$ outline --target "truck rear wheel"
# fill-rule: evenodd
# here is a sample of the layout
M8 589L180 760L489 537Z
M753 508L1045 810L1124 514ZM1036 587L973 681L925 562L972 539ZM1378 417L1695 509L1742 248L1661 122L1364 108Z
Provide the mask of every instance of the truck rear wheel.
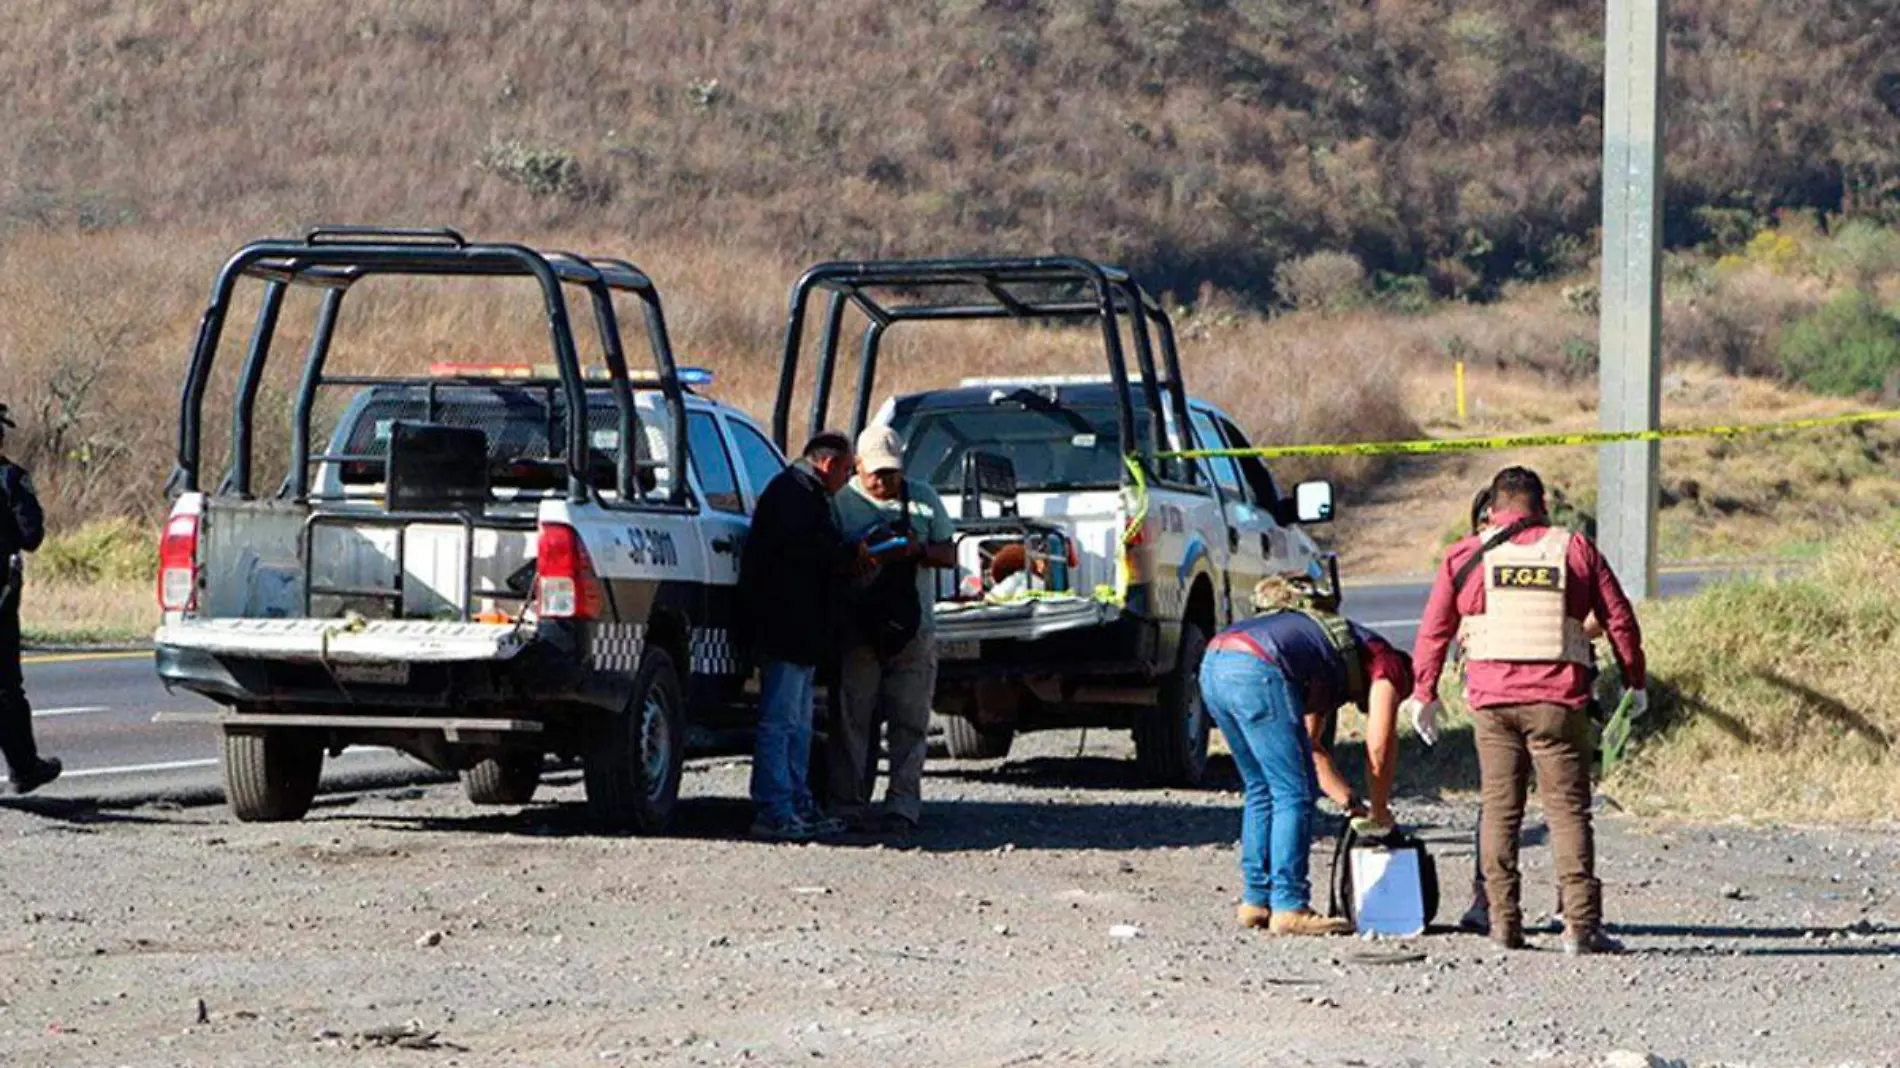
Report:
M539 785L544 755L537 751L510 750L485 758L459 774L467 799L475 805L525 805L531 801Z
M648 648L642 656L628 707L610 719L596 734L583 757L583 774L587 804L595 820L607 829L621 833L659 834L671 821L680 788L685 744L682 689L671 658L662 648Z
M1183 629L1176 669L1163 686L1158 707L1142 711L1134 727L1137 764L1144 778L1157 786L1198 786L1206 777L1211 721L1201 698L1199 675L1208 639L1200 624L1184 623Z
M999 759L1007 756L1012 746L1014 729L1008 726L992 727L979 724L970 717L944 714L941 718L948 753L953 759L970 760Z
M221 742L222 772L228 801L234 815L243 822L283 822L299 820L308 812L318 789L323 759L322 740L312 733L281 729L223 734Z

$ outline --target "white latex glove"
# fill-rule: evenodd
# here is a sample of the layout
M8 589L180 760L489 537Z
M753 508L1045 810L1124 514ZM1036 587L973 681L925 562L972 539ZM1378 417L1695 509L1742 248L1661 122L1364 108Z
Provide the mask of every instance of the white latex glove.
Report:
M1635 689L1628 692L1631 719L1639 719L1646 715L1649 709L1649 700L1645 689Z
M1442 702L1436 700L1422 702L1415 698L1407 698L1400 706L1400 712L1408 717L1413 729L1422 741L1429 746L1434 746L1438 738L1437 721Z

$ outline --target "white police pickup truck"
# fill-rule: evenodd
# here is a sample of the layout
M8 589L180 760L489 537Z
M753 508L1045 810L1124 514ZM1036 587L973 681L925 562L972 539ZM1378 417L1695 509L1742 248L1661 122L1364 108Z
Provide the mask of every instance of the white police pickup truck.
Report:
M853 428L883 422L904 436L906 476L933 485L956 516L958 567L941 578L934 611L940 664L936 703L953 757L1001 757L1018 731L1082 725L1132 729L1139 769L1156 783L1195 784L1205 776L1211 722L1200 701L1198 668L1213 633L1248 611L1252 586L1268 574L1309 575L1334 569L1301 526L1331 520L1332 488L1324 482L1305 483L1284 498L1265 464L1256 459L1185 459L1182 452L1248 448L1248 440L1224 412L1181 391L1182 376L1168 313L1125 272L1076 257L827 263L809 270L794 288L773 433L784 442L794 396L809 392L812 428L824 426L851 311L866 324L858 344ZM895 397L870 410L885 335L916 322L965 323L982 319L1086 328L1104 356L1106 376L984 379ZM802 377L807 305L821 293L827 299L811 378ZM994 329L980 337L991 346L1007 336Z
M1299 525L1302 518L1259 459L1201 459L1132 493L1112 440L1116 406L1106 379L985 379L893 399L873 418L906 438L906 476L935 486L958 515L958 568L941 579L936 611L939 660L938 705L953 757L990 758L1007 754L1014 731L1067 726L1133 727L1143 769L1159 782L1196 783L1205 771L1209 724L1194 683L1204 644L1219 628L1248 613L1251 589L1265 575L1309 575L1328 568L1328 559ZM1248 449L1251 444L1229 416L1203 400L1187 400L1194 449ZM1007 460L1014 484L1002 493L966 492L971 453ZM1325 489L1308 484L1308 521L1329 518ZM1179 635L1172 644L1159 640L1166 630Z
M608 829L658 831L671 819L687 746L756 721L728 630L748 512L784 460L765 434L740 412L694 394L695 373L674 366L654 286L631 264L469 242L451 231L329 230L295 241L255 242L236 253L219 276L184 390L175 502L161 542L159 677L224 706L200 718L220 727L227 797L241 820L297 820L311 805L325 756L352 745L393 746L437 768L458 772L475 803L524 804L536 790L546 755L580 758L589 808ZM344 296L387 275L527 278L538 287L554 358L543 366L437 365L421 376L353 375L325 371ZM252 458L256 392L286 292L308 285L323 297L290 420L290 457L281 487L259 488ZM263 308L237 381L229 473L214 487L200 483L202 409L224 319L239 281L263 283ZM632 303L647 325L655 369L631 376L621 346L616 301ZM566 308L590 306L605 367L597 376L582 373ZM310 448L324 389L348 398L322 452Z

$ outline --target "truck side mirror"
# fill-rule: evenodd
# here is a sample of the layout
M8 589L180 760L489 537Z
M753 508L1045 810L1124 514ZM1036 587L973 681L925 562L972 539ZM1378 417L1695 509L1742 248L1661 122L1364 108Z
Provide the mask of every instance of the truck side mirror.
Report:
M1294 490L1294 521L1299 524L1314 524L1327 523L1333 520L1335 507L1333 486L1329 481L1317 480L1300 483Z

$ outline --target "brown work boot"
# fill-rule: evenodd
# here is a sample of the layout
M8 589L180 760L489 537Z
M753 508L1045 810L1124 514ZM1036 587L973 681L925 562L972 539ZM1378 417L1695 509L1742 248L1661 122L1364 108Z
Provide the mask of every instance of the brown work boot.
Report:
M1236 918L1241 927L1252 929L1269 929L1272 915L1270 908L1242 903L1237 908Z
M1350 922L1342 918L1321 916L1309 909L1273 912L1268 929L1274 935L1324 936L1352 934L1354 927Z

